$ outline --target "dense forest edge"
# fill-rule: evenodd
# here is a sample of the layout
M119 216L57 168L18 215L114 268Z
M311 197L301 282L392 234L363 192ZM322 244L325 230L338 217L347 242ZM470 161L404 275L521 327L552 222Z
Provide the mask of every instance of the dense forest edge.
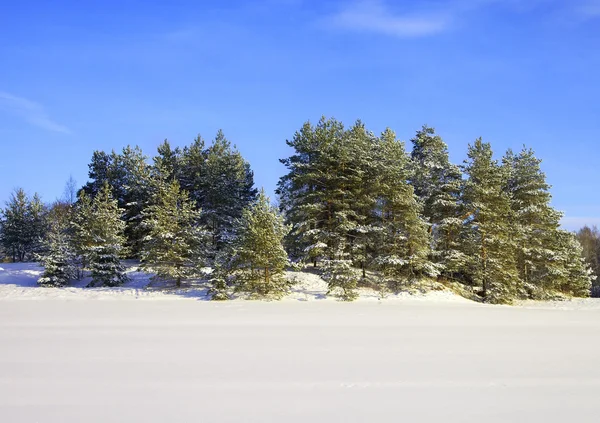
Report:
M370 286L384 294L433 281L467 298L488 303L510 303L519 299L557 299L600 294L594 285L600 268L600 231L586 226L576 234L560 228L561 213L551 206L550 186L533 150L524 146L520 152L507 151L500 160L495 160L491 145L480 138L468 145L467 157L460 166L450 162L447 145L432 127L423 126L410 141L410 152L390 128L377 136L358 121L348 128L335 119L322 117L315 125L307 121L287 143L294 153L281 160L287 171L277 183L277 207L254 183L253 169L220 130L209 144L200 136L183 148L173 148L167 140L160 144L154 157L148 158L139 147L126 146L121 152L95 151L89 164L89 181L80 189L74 180L67 181L63 198L45 205L37 194L30 196L22 189L16 189L0 214L0 260L14 262L37 261L45 268L39 286L64 287L85 276L91 276L90 286L121 286L127 279L122 259L138 259L142 269L154 275L153 279L177 286L192 278L206 278L212 300L227 300L237 292L252 298L283 298L294 281L286 278L286 269L304 270L318 273L328 284L328 294L347 301L355 300L360 286Z

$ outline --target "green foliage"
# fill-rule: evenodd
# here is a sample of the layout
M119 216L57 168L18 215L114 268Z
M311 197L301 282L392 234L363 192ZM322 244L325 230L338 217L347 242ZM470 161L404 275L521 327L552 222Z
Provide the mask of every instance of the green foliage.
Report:
M412 140L413 146L411 155L412 163L411 182L422 205L422 215L430 225L430 232L432 236L432 261L440 265L442 275L452 278L459 277L467 262L467 258L460 248L461 240L460 236L464 219L465 212L461 200L463 182L460 168L450 162L447 147L441 138L436 134L433 128L424 126Z
M511 208L510 196L502 189L506 182L507 175L503 168L493 159L490 144L478 139L473 145L469 145L468 157L463 168L468 178L465 185L463 201L469 215L464 231L463 251L470 259L467 277L475 284L482 288L482 296L485 301L495 303L509 303L516 297L519 278L515 260L516 244L514 226L514 213Z
M150 177L151 169L147 162L147 158L142 152L140 148L127 146L119 154L113 150L110 155L102 151L95 151L89 166L89 175L90 181L83 187L83 191L93 199L102 189L106 183L109 187L113 198L117 200L119 208L123 210L122 219L126 222L125 231L127 250L127 255L131 257L139 257L145 232L141 223L142 211L147 204L150 194Z
M124 272L124 267L120 261L124 248L125 239L124 235L125 223L121 218L122 211L118 206L117 200L113 199L110 186L106 183L92 201L84 192L80 195L73 224L75 231L74 237L76 249L83 258L84 264L90 270L92 279L90 286L118 286L125 282L127 278Z
M236 291L246 293L258 297L265 297L269 296L280 297L288 291L288 283L285 277L284 272L289 263L287 254L281 242L290 229L283 223L283 218L274 207L270 205L268 197L261 190L256 201L243 211L237 231L238 236L233 244L232 253L229 269L234 276Z
M71 221L73 212L73 207L70 203L60 202L56 202L49 210L47 216L47 230L42 245L42 251L36 255L37 261L44 267L44 271L37 283L42 286L62 287L67 285L78 276L78 258L74 247Z
M175 281L177 286L181 286L181 281L198 274L198 268L205 260L204 242L205 233L200 224L200 211L196 210L194 202L189 199L187 192L181 190L178 181L159 178L154 181L153 195L150 206L144 211L144 222L147 233L141 254L144 269L156 273L156 278L169 281Z
M430 243L427 224L421 216L421 209L416 197L412 186L408 184L409 170L409 160L404 148L404 144L396 139L395 133L388 128L381 136L381 141L379 145L377 190L378 196L378 211L380 231L379 246L375 260L377 267L382 273L385 281L392 282L396 290L403 281L411 281L425 275L435 276L439 273L438 268L429 261Z
M586 262L590 267L593 273L596 278L594 284L595 286L598 282L598 277L600 274L600 232L596 226L590 227L586 225L577 232L577 237L582 247L582 254Z
M4 210L0 210L0 241L7 255L12 258L12 262L23 261L33 258L35 254L40 252L41 248L41 243L46 230L46 223L45 219L46 209L42 203L40 197L36 194L30 198L23 189L19 188L14 191Z
M352 301L358 298L357 286L359 278L357 270L352 267L352 261L336 259L334 260L324 260L324 271L322 277L328 284L328 288L327 295L334 295L344 301Z

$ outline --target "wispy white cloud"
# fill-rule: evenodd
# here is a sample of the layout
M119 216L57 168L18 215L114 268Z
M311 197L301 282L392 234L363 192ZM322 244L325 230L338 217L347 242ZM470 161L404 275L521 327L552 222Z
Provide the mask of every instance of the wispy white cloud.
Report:
M405 14L394 13L382 0L361 0L350 4L328 19L328 23L336 27L356 31L371 32L406 38L426 36L442 32L449 28L451 21L449 14L438 12L413 12Z
M71 130L67 127L52 120L43 106L38 103L25 98L16 96L8 93L0 91L0 111L13 115L21 119L30 124L49 131L70 134Z
M334 27L352 31L358 31L376 33L404 38L429 36L439 34L464 24L466 19L474 14L487 11L493 14L493 9L501 9L515 14L530 13L545 14L550 16L554 13L559 13L563 17L578 17L586 20L600 18L600 0L438 0L431 0L427 2L415 2L411 5L407 2L394 2L390 0L356 0L343 3L344 7L336 13L327 17L326 24ZM398 4L402 5L404 11L399 13Z
M600 0L590 0L584 2L579 6L577 10L582 17L587 18L600 18Z

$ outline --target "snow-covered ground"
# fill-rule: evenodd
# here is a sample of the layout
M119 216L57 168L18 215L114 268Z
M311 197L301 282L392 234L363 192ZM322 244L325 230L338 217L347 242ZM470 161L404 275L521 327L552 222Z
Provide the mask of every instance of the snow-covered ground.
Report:
M40 266L34 263L27 263L3 264L0 273L0 298L21 299L59 298L76 300L93 299L128 299L175 300L179 299L198 300L209 300L205 283L201 281L184 283L183 287L178 289L173 287L167 289L150 283L150 275L139 271L136 263L128 262L126 266L129 280L125 285L117 288L86 288L91 278L75 282L72 286L65 288L44 288L37 286L37 281L41 275L43 270ZM334 296L327 296L327 283L318 275L307 272L288 272L288 277L296 281L289 295L285 296L284 301L310 301L314 300L337 301ZM418 295L405 293L385 295L385 301L402 300L453 301L466 302L467 300L449 291L434 291ZM380 293L375 290L361 287L359 301L379 301L381 297Z
M305 285L307 302L298 293L281 302L236 301L217 303L200 300L200 295L146 291L143 282L116 290L69 288L52 295L34 286L38 268L31 266L1 265L0 279L0 422L315 422L598 422L597 402L600 397L600 311L595 300L562 303L562 309L552 304L527 303L520 307L489 306L443 297L399 297L392 301L362 300L350 303L319 299L317 280Z

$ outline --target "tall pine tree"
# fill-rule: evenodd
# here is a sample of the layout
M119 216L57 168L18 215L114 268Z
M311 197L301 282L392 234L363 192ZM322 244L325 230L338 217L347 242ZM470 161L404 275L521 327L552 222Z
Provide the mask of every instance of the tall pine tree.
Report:
M413 281L423 276L438 276L438 268L429 261L430 243L428 232L428 226L420 214L421 208L414 193L414 189L408 182L410 174L409 158L405 151L403 143L397 140L394 132L388 129L380 137L379 153L377 162L379 166L378 172L377 191L379 195L378 206L379 224L381 228L379 243L380 247L375 260L384 277L384 283L396 290L404 283L408 281Z
M470 268L467 275L472 282L482 288L482 296L485 301L495 303L511 302L517 294L519 276L515 260L516 244L513 221L514 217L509 196L503 189L508 176L502 167L494 160L490 144L482 142L481 138L469 145L468 156L463 168L468 178L465 185L463 202L469 215L465 228L465 237L463 243L464 253L470 257Z
M434 129L424 125L412 140L413 147L411 155L413 169L410 178L416 194L423 206L423 215L430 225L430 232L432 236L432 260L441 266L441 272L447 277L457 277L468 259L460 249L460 235L465 213L460 200L462 184L462 174L459 167L450 162L446 143L436 134Z

